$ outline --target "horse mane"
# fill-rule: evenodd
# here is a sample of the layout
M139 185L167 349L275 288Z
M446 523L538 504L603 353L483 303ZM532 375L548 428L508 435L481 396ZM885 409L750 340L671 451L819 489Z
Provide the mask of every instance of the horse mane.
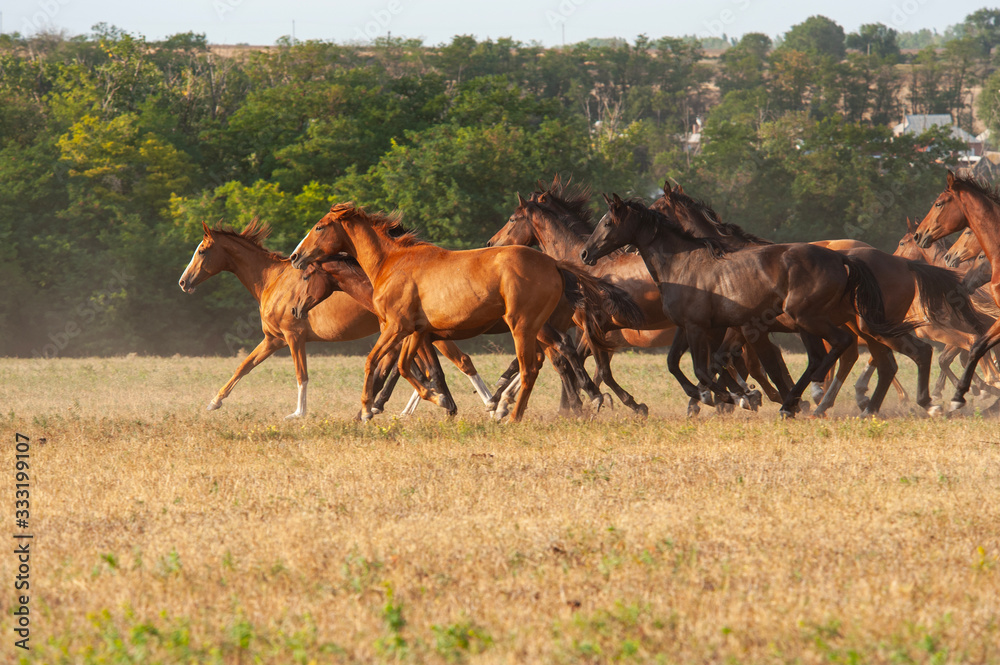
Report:
M718 238L696 236L685 228L675 219L657 209L647 207L641 199L637 198L621 200L632 212L638 215L641 223L655 225L665 229L672 234L689 241L702 244L708 248L714 258L721 258L735 250L729 250Z
M369 213L362 207L356 205L352 202L343 202L331 207L330 212L336 215L349 213L370 225L373 229L391 239L401 246L405 247L430 243L419 238L416 231L405 228L401 222L401 212L397 210L390 213Z
M265 252L272 258L279 260L287 260L287 256L264 247L263 242L271 235L272 229L268 223L260 221L259 217L255 216L242 230L237 230L229 224L225 225L220 221L211 230L211 234L229 237L250 245Z
M751 233L734 223L723 222L717 212L704 200L696 199L681 191L672 190L670 196L676 199L689 210L696 212L714 226L721 236L733 237L748 243L758 245L769 245L773 242Z
M1000 184L994 185L983 179L977 178L972 174L964 176L955 175L955 182L968 188L980 194L998 206L1000 206Z
M557 174L547 190L540 193L547 193L558 205L566 210L568 214L561 215L561 219L569 229L583 238L589 237L594 228L593 214L589 204L592 192L589 186L574 185L569 181L563 183Z

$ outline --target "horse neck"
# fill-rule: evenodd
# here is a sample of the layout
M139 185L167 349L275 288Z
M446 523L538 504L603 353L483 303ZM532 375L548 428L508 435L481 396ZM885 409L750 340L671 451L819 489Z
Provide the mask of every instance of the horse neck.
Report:
M544 253L559 260L575 263L580 263L579 253L585 242L560 219L556 219L554 214L549 213L543 215L535 214L531 217L536 239Z
M1000 206L977 193L970 192L964 189L958 189L958 197L967 221L979 241L990 263L995 265L995 261L1000 257Z
M285 262L276 258L270 251L232 239L226 239L224 247L229 257L229 265L227 269L235 275L259 303L265 289L285 267Z
M371 225L354 221L347 221L342 225L350 241L350 246L345 251L356 259L364 272L369 277L374 288L375 277L379 274L388 254L392 251L391 240L382 237Z
M679 281L683 282L688 280L682 279L690 273L688 266L692 261L697 261L712 251L701 243L684 238L660 227L649 242L641 243L635 243L640 255L654 280L658 283Z
M359 275L356 271L346 266L329 275L329 279L334 280L338 288L368 309L372 309L373 303L373 289L371 281L363 274Z

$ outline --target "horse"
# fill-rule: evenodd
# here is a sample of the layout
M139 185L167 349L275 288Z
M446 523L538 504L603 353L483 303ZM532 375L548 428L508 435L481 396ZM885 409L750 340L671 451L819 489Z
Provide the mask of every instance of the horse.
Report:
M994 266L1000 258L1000 191L978 181L973 177L958 177L948 169L946 179L946 188L935 200L914 234L915 241L923 248L935 241L967 227L971 228L977 238L990 265ZM966 405L965 395L970 388L979 360L1000 341L1000 319L998 319L984 331L977 330L980 334L970 349L970 359L958 384L951 405L953 410L960 410ZM994 302L1000 305L1000 271L992 271L991 279L986 287Z
M684 329L699 382L717 391L709 371L709 356L719 332L736 326L758 335L776 324L800 332L808 354L808 368L786 396L779 414L792 418L802 392L812 376L823 376L852 343L852 334L841 326L860 320L861 334L891 336L909 332L911 326L886 322L881 292L870 270L864 264L845 255L808 244L750 246L736 251L728 249L716 238L696 236L681 227L677 220L659 211L649 209L637 201L625 201L616 195L605 198L610 207L581 252L581 259L592 264L602 255L628 244L635 245L660 289L664 311ZM681 382L686 393L693 397L701 393L693 384ZM830 351L825 350L823 341L830 343Z
M518 194L518 205L504 226L488 241L488 245L537 245L547 254L585 270L626 290L643 309L644 323L642 329L623 328L610 334L606 340L613 349L628 346L648 348L672 345L676 330L674 323L663 313L658 290L639 256L633 253L617 252L603 258L592 268L579 260L579 252L593 228L589 206L589 189L579 187L573 188L556 176L551 185L539 184L542 191L534 192L527 201ZM598 370L595 382L605 381L626 405L641 413L646 413L645 405L635 403L632 397L616 383L610 369L611 352L604 354L599 352L595 354ZM761 394L744 385L733 385L732 398L741 400L744 407L756 410ZM754 376L766 379L758 365L752 365L758 371Z
M938 303L943 295L939 283L950 284L950 273L934 273L926 268L890 256L861 241L850 239L816 241L808 244L837 251L861 262L868 268L891 303L886 317L888 321L904 322L916 294ZM722 222L711 208L685 194L680 186L673 190L666 184L663 195L651 207L671 214L687 230L697 235L716 238L728 249L772 244L748 232L737 225ZM820 417L831 406L858 357L857 344L859 340L869 345L873 360L886 355L885 349L872 349L870 343L886 345L911 357L918 366L918 404L928 410L931 401L928 389L932 348L908 335L893 336L873 341L870 336L860 335L841 357L837 373L828 390L823 393L821 384L814 383L814 394L821 393L815 414ZM895 385L903 400L906 394L894 377L887 377L881 371L879 384L870 399L866 397L869 375L878 366L870 363L855 386L856 399L864 414L877 413L889 385ZM790 383L783 365L772 362L782 371L780 376L772 377L786 392ZM766 349L767 354L781 355Z
M258 302L264 338L240 364L234 374L209 403L208 410L218 409L240 379L278 350L288 345L294 363L298 388L297 408L287 419L306 415L308 378L305 343L316 341L350 341L360 339L378 332L378 319L347 293L340 292L328 299L306 319L298 319L291 311L288 294L301 278L292 268L288 259L263 247L263 241L270 235L270 227L255 218L241 231L218 225L212 229L203 223L203 237L179 280L179 286L185 293L193 293L199 284L223 271L233 272ZM475 370L467 356L460 354L455 360L474 374Z
M946 252L943 258L945 265L956 270L965 262L970 262L977 258L978 255L982 253L982 248L977 237L971 228L966 228L959 237ZM932 243L932 247L936 246L942 241L940 240L936 243Z
M340 291L347 293L367 310L372 312L372 290L371 283L355 261L345 256L336 256L324 262L310 265L302 274L301 281L295 285L289 295L292 315L298 319L305 319L310 311L334 293ZM488 406L492 398L487 386L468 357L452 341L440 340L432 343L441 353L455 364L470 380L475 391ZM436 386L440 393L448 390L440 365L435 354L425 345L418 350L419 365L429 371L426 380ZM392 392L398 373L393 372L387 379L373 406L373 413L381 413ZM415 390L401 415L411 415L419 404L420 394Z
M366 308L373 312L373 287L356 260L345 255L338 255L319 263L310 264L302 272L302 285L291 295L293 315L304 318L309 311L336 291L346 291ZM576 393L582 388L596 403L601 401L600 392L582 369L581 364L571 346L562 340L560 332L547 323L542 334L555 348L559 355L553 358L553 363L563 381L562 411L576 411L582 406ZM496 394L491 396L485 386L473 383L492 417L502 419L513 400L510 396L515 393L519 384L511 384L509 370L501 377ZM373 413L379 413L388 399L399 376L398 369L393 368L373 404ZM564 321L572 320L572 305L564 299L557 310L559 318ZM505 334L510 330L501 320L483 334ZM450 340L437 340L433 343L447 356L446 349L458 349ZM419 395L416 391L401 415L408 415L419 400ZM519 365L515 361L512 366L515 373Z
M450 251L421 240L411 233L402 233L398 216L367 212L350 202L334 205L303 238L289 259L300 270L310 263L343 252L356 259L372 283L374 309L383 329L366 361L362 401L362 420L370 420L373 397L373 372L379 361L395 344L405 341L398 363L400 374L420 390L409 372L415 346L434 333L477 335L494 326L499 319L508 325L513 338L520 371L520 391L509 419L513 422L521 421L538 373L537 349L539 334L565 295L580 289L585 280L546 255L526 247L503 247ZM589 309L584 324L584 336L603 340L596 310Z

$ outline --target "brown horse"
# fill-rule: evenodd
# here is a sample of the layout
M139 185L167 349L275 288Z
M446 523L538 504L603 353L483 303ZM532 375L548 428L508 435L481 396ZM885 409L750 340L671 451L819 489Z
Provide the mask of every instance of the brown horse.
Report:
M554 260L532 249L520 247L488 248L453 252L422 241L409 233L398 235L400 226L396 217L367 213L351 203L337 204L311 229L290 257L294 266L302 268L312 262L343 252L356 258L373 285L373 306L383 329L366 362L364 387L362 394L362 419L371 419L374 370L381 358L397 343L404 342L398 363L399 373L421 391L409 372L415 346L434 333L479 335L503 319L513 336L520 371L521 389L509 419L516 422L522 418L538 372L536 353L539 334L571 286L578 286L571 273ZM603 331L594 330L597 312L588 320L586 333L603 338Z
M539 184L542 189L526 200L518 195L518 205L506 224L488 242L489 246L508 245L537 245L547 254L561 261L573 264L626 290L643 307L644 321L643 329L624 328L608 335L607 342L612 349L630 346L649 348L672 345L676 329L672 321L663 313L658 290L639 256L634 253L616 252L603 258L594 266L586 266L579 258L580 248L593 229L589 206L590 190L564 183L557 176L550 185ZM611 352L603 353L595 352L598 370L595 382L605 381L624 403L640 413L646 413L645 405L635 403L632 397L616 383L610 369ZM745 407L754 408L759 404L759 394L744 383L731 385L733 401L740 400ZM759 370L758 376L764 378L763 371Z
M781 410L781 416L792 417L802 392L812 376L823 376L852 342L852 334L841 327L859 319L866 335L893 336L910 330L909 326L886 323L880 289L869 269L858 261L836 252L806 244L750 246L736 251L727 250L716 238L697 237L681 227L677 220L634 201L624 201L617 196L606 199L610 208L581 252L581 258L588 263L626 244L635 244L661 291L664 311L684 329L699 382L717 391L708 367L714 340L722 341L720 333L731 327L770 329L773 323L801 333L808 355L808 367L786 397ZM699 391L690 383L682 387L693 398ZM823 340L831 344L829 353L823 346Z
M930 210L919 225L914 237L919 246L926 247L935 241L967 227L971 228L992 267L1000 258L1000 192L970 177L958 177L949 170L947 174L947 187L935 200ZM970 350L970 359L956 389L952 402L953 410L965 407L965 396L971 385L979 360L1000 341L1000 318L979 336ZM1000 271L993 271L987 288L995 303L1000 304Z
M858 261L867 267L876 280L882 292L890 295L886 320L903 324L916 294L940 302L939 280L947 284L954 280L950 273L926 274L928 269L888 255L863 242L851 239L818 241L808 244L837 251ZM687 230L695 235L715 238L729 250L771 244L733 224L723 223L710 207L687 196L679 186L673 190L665 184L663 196L650 207L668 212ZM819 382L813 384L814 397L819 396L816 415L821 415L830 408L858 357L858 341L886 346L910 356L918 366L918 403L926 409L930 407L928 388L932 348L909 335L892 336L874 341L871 336L863 334L859 325L854 325L859 335L841 357L837 373L825 395ZM871 364L855 386L857 402L865 415L877 412L890 385L895 385L903 400L905 393L894 377L887 378L884 371L879 374L880 381L870 400L866 396L870 371L878 366ZM873 360L882 359L884 369L894 372L894 364L887 364L888 351L883 348L873 348L869 345ZM772 377L785 393L790 383L783 364L772 361L781 371L781 375ZM780 358L780 353L764 348L759 353Z
M232 377L209 403L208 410L218 409L239 380L276 351L288 345L294 363L298 387L297 409L288 418L304 416L306 412L308 376L305 348L306 342L323 341L349 341L363 338L378 332L378 319L350 295L340 292L328 299L306 319L299 319L292 313L288 295L301 280L299 271L292 270L288 259L264 248L262 243L269 236L270 228L255 218L242 232L220 227L212 229L203 223L204 235L179 281L180 289L192 294L200 283L223 271L232 272L258 301L264 339L241 363ZM464 367L471 367L471 361L465 356L459 360Z
M321 263L312 264L302 273L302 278L288 296L291 303L291 312L297 319L305 319L311 310L336 292L344 291L369 311L373 311L371 283L355 260L345 256L338 256ZM470 380L475 391L486 405L492 400L489 389L466 354L461 351L453 341L439 340L433 343L441 353L455 364ZM425 376L427 382L435 386L438 392L450 394L436 355L426 345L418 350L418 366L431 372ZM392 392L398 373L393 372L386 381L373 406L373 413L381 413ZM416 390L400 415L411 415L419 404L420 394Z
M971 228L966 228L959 237L946 252L943 258L944 264L953 269L957 269L965 262L972 262L978 255L982 253L982 248L977 237ZM937 246L938 243L932 243L932 247ZM916 230L914 228L911 233Z

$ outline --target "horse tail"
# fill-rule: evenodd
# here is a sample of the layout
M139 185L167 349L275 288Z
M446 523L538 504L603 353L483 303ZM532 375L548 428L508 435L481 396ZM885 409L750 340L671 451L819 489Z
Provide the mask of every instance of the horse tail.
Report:
M929 320L937 324L951 328L965 328L981 336L990 325L976 309L970 299L970 295L957 273L951 270L921 262L909 261L909 268L915 279L918 291L919 302Z
M839 254L848 272L846 294L853 301L856 311L869 331L878 336L885 337L898 337L912 332L920 325L914 321L891 322L886 319L883 294L875 276L866 263L843 254Z
M622 289L602 279L593 276L569 265L560 263L559 268L564 280L564 293L575 310L574 319L582 329L585 340L591 348L609 351L613 348L605 340L606 333L612 330L627 327L641 327L644 322L642 311L632 298Z

